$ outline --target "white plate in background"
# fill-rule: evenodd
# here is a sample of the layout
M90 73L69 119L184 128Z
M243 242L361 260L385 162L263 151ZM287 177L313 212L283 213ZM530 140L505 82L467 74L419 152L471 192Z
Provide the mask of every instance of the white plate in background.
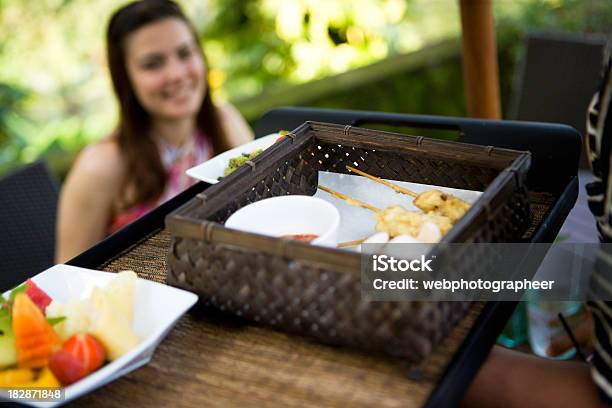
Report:
M105 365L96 371L75 383L65 387L65 399L61 401L38 402L24 400L10 401L38 407L54 407L65 403L106 384L149 362L156 348L181 316L190 309L199 297L190 292L159 283L140 278L135 282L133 330L142 339L138 346L118 359ZM94 286L104 287L115 274L60 264L54 266L30 279L53 299L62 302L66 302L71 299L83 299L89 294ZM0 398L8 399L6 392L0 392ZM5 298L10 291L4 294Z
M223 176L224 171L227 167L230 159L241 155L245 153L249 154L255 150L260 149L264 150L271 146L280 135L276 133L264 136L220 154L202 163L187 170L186 174L192 177L214 185L219 181L218 178Z

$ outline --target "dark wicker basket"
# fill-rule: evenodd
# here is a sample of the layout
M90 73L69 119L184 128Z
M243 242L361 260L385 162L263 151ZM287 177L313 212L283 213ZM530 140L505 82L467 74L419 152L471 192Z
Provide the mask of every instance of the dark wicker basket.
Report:
M315 195L319 170L347 173L344 166L351 165L382 178L485 191L466 214L443 238L443 242L518 242L529 222L529 208L525 181L530 162L530 153L437 140L352 127L312 122L307 122L253 160L167 217L166 223L174 238L168 260L168 283L197 292L207 304L288 331L309 335L328 343L353 346L404 358L413 363L423 363L434 347L463 316L469 307L470 302L368 302L360 296L360 255L350 251L315 246L227 229L221 224L237 209L261 199L288 194Z

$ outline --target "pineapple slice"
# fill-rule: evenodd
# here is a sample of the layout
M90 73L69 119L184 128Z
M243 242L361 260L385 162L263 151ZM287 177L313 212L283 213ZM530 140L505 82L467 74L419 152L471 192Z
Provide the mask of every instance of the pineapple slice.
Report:
M135 284L137 277L136 273L132 271L124 271L118 273L108 285L104 289L110 303L116 312L125 318L131 326L133 322L133 316L134 294Z
M113 361L128 352L138 344L140 340L133 330L131 323L125 314L121 314L117 308L117 304L113 303L115 299L106 292L99 288L95 288L90 298L91 312L91 319L88 332L94 336L101 342L107 353L109 360Z

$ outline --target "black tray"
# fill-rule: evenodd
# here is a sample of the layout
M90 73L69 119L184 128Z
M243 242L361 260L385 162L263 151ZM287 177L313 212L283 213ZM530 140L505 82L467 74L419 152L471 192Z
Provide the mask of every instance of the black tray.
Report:
M291 129L308 119L343 124L385 123L430 128L448 128L457 130L462 133L458 141L532 151L532 164L527 183L532 192L544 188L554 192L554 201L545 217L531 236L531 242L553 242L574 204L578 194L578 160L581 147L581 138L576 130L566 125L502 121L494 121L432 116L381 113L373 112L300 108L280 108L268 112L256 125L256 134L260 136L282 129ZM471 330L432 392L425 406L430 407L457 405L473 378L485 359L515 307L517 302L488 302ZM211 185L200 182L143 217L68 262L71 265L93 268L110 260L118 254L164 226L165 217ZM9 289L24 280L20 277L9 285L3 290Z

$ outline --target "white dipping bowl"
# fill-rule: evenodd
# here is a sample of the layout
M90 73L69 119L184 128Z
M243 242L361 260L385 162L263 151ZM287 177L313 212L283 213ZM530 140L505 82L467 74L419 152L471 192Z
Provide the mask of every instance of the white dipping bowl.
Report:
M317 234L317 238L310 242L311 244L336 247L337 242L340 216L336 207L324 200L310 196L302 195L286 195L257 201L238 210L227 219L225 226L229 228L269 236L278 237L295 234Z

